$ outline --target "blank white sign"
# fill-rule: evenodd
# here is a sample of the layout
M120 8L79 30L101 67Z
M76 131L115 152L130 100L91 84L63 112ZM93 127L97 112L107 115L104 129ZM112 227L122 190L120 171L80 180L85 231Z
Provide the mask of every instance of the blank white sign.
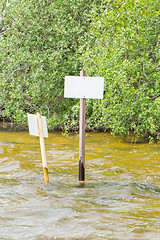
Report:
M66 76L65 78L64 97L67 98L86 98L99 99L103 99L104 85L104 78L102 77L89 77L71 76Z
M39 136L38 124L37 119L37 115L31 114L27 114L28 118L28 122L29 130L30 135L37 136ZM44 137L48 137L48 133L47 126L46 118L45 116L41 116L42 122L43 131Z

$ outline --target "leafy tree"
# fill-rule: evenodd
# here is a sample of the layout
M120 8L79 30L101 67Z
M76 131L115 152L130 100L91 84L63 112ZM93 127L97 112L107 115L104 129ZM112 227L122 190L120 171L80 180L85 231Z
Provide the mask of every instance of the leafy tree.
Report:
M64 99L63 95L64 75L78 75L81 68L81 64L78 58L77 48L86 41L87 30L89 23L85 15L90 9L92 1L78 0L52 0L27 0L23 1L15 0L10 3L12 4L3 3L1 23L0 48L1 46L0 57L0 85L2 94L0 101L1 117L6 117L10 120L18 122L26 122L26 112L32 113L39 111L48 116L50 124L55 126L61 123L65 113L77 100Z
M0 100L0 118L4 117L17 122L26 122L26 112L32 113L40 111L49 117L49 123L53 128L59 125L67 130L78 129L79 107L78 100L64 99L63 94L64 75L78 75L82 67L86 69L88 76L105 76L105 95L103 100L87 100L87 129L110 129L113 134L126 134L133 130L138 136L142 134L147 137L160 139L160 83L159 68L160 64L159 29L160 2L153 0L102 0L96 1L74 0L23 0L13 0L10 5L9 1L1 3L0 34L0 87L1 91Z
M105 96L103 101L88 101L91 111L88 122L92 127L103 126L107 129L111 129L113 134L126 134L133 130L138 135L142 134L146 136L155 137L159 138L160 124L160 83L159 68L160 64L159 31L159 23L160 6L159 1L154 1L142 0L138 1L132 0L118 0L114 1L108 0L104 0L101 4L93 7L90 17L91 21L90 36L86 45L79 49L84 53L82 57L83 61L83 65L87 68L88 75L97 75L105 77Z

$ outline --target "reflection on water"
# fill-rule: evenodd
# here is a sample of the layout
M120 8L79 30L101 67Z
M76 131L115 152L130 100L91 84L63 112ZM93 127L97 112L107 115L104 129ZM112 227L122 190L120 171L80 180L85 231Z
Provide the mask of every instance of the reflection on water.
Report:
M86 182L83 186L78 183L78 135L74 134L67 136L63 136L60 134L49 134L49 138L45 140L50 182L47 186L44 182L39 143L39 139L36 137L29 136L28 132L0 132L0 213L0 239L10 240L14 239L19 240L32 239L36 240L69 239L121 239L125 240L132 239L160 239L160 183L159 179L160 173L160 145L156 144L151 145L145 144L132 144L126 143L120 138L114 138L109 134L105 133L92 133L86 134Z

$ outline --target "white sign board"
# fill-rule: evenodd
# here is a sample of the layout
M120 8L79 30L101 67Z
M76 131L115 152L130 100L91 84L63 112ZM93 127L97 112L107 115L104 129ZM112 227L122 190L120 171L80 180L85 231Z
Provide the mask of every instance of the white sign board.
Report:
M28 115L28 119L29 131L30 135L37 136L39 136L38 124L37 119L37 115L31 114L26 114ZM43 116L41 117L42 121L43 131L44 137L48 137L48 133L47 126L46 117Z
M66 76L65 78L64 97L67 98L86 98L99 99L103 99L104 85L104 78L102 77L89 77L71 76Z

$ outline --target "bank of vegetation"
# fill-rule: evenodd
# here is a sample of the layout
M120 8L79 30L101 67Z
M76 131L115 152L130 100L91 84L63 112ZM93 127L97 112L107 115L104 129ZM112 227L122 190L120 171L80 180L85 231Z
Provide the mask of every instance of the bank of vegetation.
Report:
M0 36L0 119L26 125L27 119L26 113L35 113L39 111L48 118L48 123L50 130L58 130L69 131L78 129L79 99L64 99L63 94L65 75L79 75L81 69L87 69L87 76L100 76L105 78L105 94L103 100L87 100L86 107L86 129L91 130L109 130L114 134L127 134L133 131L137 136L142 135L147 137L151 140L156 139L160 140L160 20L160 2L155 0L99 0L95 1L91 0L23 0L1 1Z

